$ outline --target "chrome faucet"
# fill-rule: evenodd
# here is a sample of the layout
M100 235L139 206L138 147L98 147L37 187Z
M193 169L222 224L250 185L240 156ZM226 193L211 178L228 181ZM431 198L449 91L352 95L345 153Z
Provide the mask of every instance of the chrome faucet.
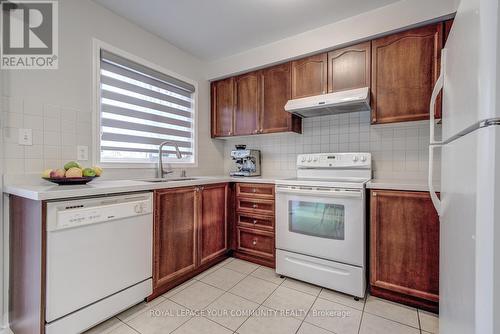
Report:
M176 151L176 156L178 159L182 159L182 155L179 149L179 147L177 143L170 141L164 141L160 143L158 150L158 160L157 177L159 178L163 178L165 174L170 174L174 171L170 168L169 170L165 171L163 167L163 162L162 155L163 157L162 151L164 146L168 144L169 145L174 146Z

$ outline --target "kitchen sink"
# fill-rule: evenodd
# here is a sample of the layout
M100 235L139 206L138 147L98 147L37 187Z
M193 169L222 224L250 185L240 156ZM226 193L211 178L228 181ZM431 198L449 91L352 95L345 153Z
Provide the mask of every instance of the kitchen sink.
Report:
M166 182L170 182L189 181L196 180L199 178L191 178L188 177L184 178L169 178L153 179L149 179L141 180L141 181L145 182L158 183Z

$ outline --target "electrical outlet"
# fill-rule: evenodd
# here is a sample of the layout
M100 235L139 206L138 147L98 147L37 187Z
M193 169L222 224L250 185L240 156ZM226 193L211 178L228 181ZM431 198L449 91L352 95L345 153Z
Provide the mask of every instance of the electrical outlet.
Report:
M26 129L20 128L18 131L18 144L21 145L25 145L29 146L33 145L32 140L32 129Z
M88 159L88 146L80 145L78 146L77 147L77 160L82 161L87 161Z

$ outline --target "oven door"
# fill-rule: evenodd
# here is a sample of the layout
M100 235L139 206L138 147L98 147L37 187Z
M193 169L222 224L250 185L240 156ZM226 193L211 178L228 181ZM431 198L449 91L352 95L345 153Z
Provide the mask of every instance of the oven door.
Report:
M284 186L276 185L276 227L277 233L276 248L284 250L359 266L364 266L365 252L365 206L364 189L349 189L297 186Z

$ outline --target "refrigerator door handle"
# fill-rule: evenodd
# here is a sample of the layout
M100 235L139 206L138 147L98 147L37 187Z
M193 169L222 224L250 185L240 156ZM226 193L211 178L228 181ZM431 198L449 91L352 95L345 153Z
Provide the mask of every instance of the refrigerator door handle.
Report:
M428 186L431 199L434 206L439 216L441 216L441 201L437 195L437 194L434 187L433 180L434 158L434 149L442 146L438 145L429 145L429 157L428 178Z
M430 133L429 157L428 176L428 186L432 202L437 211L438 215L441 215L441 202L434 188L433 180L434 168L434 148L440 147L442 143L435 140L435 107L437 98L444 85L444 73L446 53L446 49L444 47L441 51L441 59L440 74L436 82L432 92L430 103Z
M435 137L435 107L437 98L444 85L444 73L446 53L446 49L443 48L441 51L441 57L440 74L437 80L433 89L430 101L430 145L441 144L440 142L436 142Z

